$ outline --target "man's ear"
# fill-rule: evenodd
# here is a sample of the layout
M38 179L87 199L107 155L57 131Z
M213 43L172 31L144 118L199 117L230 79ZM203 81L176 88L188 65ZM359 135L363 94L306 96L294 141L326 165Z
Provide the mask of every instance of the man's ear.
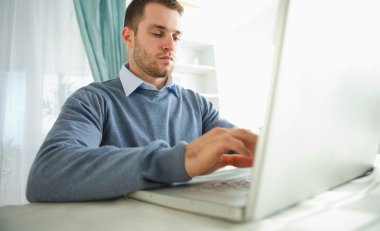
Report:
M123 29L121 34L123 39L126 45L127 43L128 47L131 47L133 43L134 35L133 31L128 27L124 27L124 29Z

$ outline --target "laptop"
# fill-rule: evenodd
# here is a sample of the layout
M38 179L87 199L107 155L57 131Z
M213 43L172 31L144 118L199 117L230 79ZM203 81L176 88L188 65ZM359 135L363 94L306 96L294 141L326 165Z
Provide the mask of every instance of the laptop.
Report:
M168 187L149 190L142 190L129 194L129 197L148 202L185 211L236 221L260 220L297 204L313 196L366 174L371 170L379 147L380 135L380 36L379 29L380 16L376 9L376 0L279 0L275 37L275 49L272 79L265 118L264 125L259 136L254 166L246 169L231 169L193 178L190 182L174 184ZM357 12L365 12L357 16Z

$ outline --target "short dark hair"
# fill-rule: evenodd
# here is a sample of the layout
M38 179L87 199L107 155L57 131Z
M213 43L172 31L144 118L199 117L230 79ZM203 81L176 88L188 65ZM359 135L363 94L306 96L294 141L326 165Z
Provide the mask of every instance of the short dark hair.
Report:
M145 7L149 3L157 3L177 11L181 16L184 10L182 6L175 0L132 0L130 4L128 6L125 13L124 23L124 27L127 27L131 29L136 33L137 33L137 27L143 16Z

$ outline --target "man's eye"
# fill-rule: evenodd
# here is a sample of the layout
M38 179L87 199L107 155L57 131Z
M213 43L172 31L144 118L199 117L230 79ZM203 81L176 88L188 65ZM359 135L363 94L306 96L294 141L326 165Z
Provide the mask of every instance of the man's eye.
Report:
M174 41L180 41L180 37L173 37Z
M159 37L162 37L162 33L152 33L153 36L161 38Z

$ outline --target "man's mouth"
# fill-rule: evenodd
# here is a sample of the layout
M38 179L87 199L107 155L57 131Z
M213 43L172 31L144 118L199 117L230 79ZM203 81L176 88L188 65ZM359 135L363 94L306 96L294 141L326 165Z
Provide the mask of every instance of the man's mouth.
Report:
M161 56L158 58L164 61L174 61L174 57L169 55L164 55L162 56Z

